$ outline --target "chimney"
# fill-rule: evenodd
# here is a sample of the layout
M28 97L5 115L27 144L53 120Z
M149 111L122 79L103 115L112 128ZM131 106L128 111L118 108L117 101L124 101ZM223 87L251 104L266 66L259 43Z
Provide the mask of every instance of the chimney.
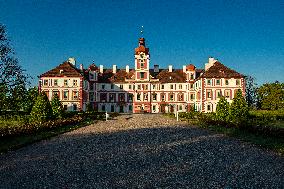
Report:
M205 64L205 71L209 69L210 67L214 65L214 64L217 60L212 57L209 57L208 61L209 62Z
M154 65L154 72L157 73L159 72L159 65Z
M74 57L70 57L69 59L68 57L68 62L72 64L74 66L76 66L76 61Z
M100 73L103 73L103 65L100 65Z
M129 73L129 65L126 65L126 72Z
M80 70L83 71L83 64L80 64Z
M183 65L183 71L185 74L186 70L186 65Z
M113 73L115 74L117 70L117 66L115 65L113 65Z
M172 72L172 65L169 65L169 72Z

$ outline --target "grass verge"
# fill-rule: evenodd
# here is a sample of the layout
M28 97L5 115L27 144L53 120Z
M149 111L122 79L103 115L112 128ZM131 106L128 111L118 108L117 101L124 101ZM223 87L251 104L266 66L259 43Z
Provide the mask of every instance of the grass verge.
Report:
M208 126L199 126L199 127L207 129L211 131L212 131L224 134L228 136L240 139L242 141L248 142L256 145L263 148L272 150L276 152L278 154L283 156L284 154L284 138L280 138L268 136L265 136L261 134L252 133L245 130L243 130L239 128L228 128L212 125Z
M48 139L54 136L80 128L91 124L95 122L93 121L95 120L87 119L75 125L69 125L61 127L58 127L51 130L43 131L36 133L32 135L24 135L12 137L6 137L1 139L0 142L0 153L4 153L8 151L17 149L27 145L30 144L46 139Z

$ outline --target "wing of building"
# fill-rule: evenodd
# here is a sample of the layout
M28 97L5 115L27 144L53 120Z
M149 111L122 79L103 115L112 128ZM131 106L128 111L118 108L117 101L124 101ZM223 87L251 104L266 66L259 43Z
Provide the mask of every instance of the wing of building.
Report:
M98 111L133 113L147 112L151 113L185 111L189 111L193 106L197 111L206 112L211 112L216 110L216 106L220 96L225 96L228 101L231 102L237 90L240 89L244 92L245 87L243 75L227 67L213 58L209 58L208 63L205 64L205 69L197 69L193 64L185 65L180 69L176 69L170 64L167 69L160 69L158 65L154 65L153 70L150 66L150 54L149 50L146 46L144 38L139 38L138 48L135 48L134 68L130 68L127 64L124 70L116 67L118 66L113 65L112 69L105 69L102 64L98 67L93 64L84 69L82 63L78 69L74 58L70 58L55 68L39 76L40 80L39 85L40 90L46 92L50 100L54 95L58 95L63 104L64 108L69 111L77 111L81 110L85 111L87 106L91 106Z

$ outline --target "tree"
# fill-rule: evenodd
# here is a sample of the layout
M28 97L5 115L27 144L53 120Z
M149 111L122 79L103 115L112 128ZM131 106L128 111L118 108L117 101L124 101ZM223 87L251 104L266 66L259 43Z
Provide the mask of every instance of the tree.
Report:
M51 105L54 119L55 118L61 118L63 114L63 106L61 102L60 101L59 97L56 95L52 98Z
M51 106L47 96L46 93L43 92L39 94L35 103L32 109L31 113L31 117L32 121L40 122L49 120L50 119L53 117L52 107Z
M39 95L38 88L39 87L34 87L27 89L25 92L24 97L25 95L24 100L25 98L23 105L23 110L28 113L31 113L31 111L36 100L37 100L37 96Z
M246 95L245 97L249 107L256 107L257 105L257 99L258 101L257 94L257 84L255 82L255 78L254 78L250 76L245 76L245 88L246 86L245 91Z
M230 111L230 105L229 103L223 95L219 100L217 104L216 111L216 116L217 120L224 121L229 121Z
M275 110L284 109L284 83L274 82L276 83L268 83L264 84L259 88L257 92L258 92L259 101L261 109L270 110Z
M17 59L14 56L14 52L11 47L5 31L5 27L0 23L0 110L17 110L21 107L23 100L22 95L27 83L27 77L24 73L24 71L19 64Z
M230 113L230 117L232 122L238 126L239 126L246 123L248 119L249 109L246 101L242 94L242 92L239 88L234 98L232 104L231 102Z

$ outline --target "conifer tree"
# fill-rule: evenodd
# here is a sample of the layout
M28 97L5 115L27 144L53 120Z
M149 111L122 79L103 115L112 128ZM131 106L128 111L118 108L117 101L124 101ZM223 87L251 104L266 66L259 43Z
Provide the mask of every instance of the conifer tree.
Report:
M52 112L52 108L48 99L47 95L43 92L41 92L38 96L36 101L32 109L31 113L31 117L32 121L42 122L47 120L52 119L53 115Z
M221 96L218 102L216 109L216 116L217 120L224 121L229 121L230 111L230 105L229 103L224 96Z
M249 109L246 101L242 94L242 91L239 89L236 94L234 98L232 104L231 102L230 113L230 117L233 123L239 126L246 123L248 118Z
M54 119L55 118L61 118L63 114L63 107L62 103L61 103L59 98L58 95L56 95L52 98L51 105Z

